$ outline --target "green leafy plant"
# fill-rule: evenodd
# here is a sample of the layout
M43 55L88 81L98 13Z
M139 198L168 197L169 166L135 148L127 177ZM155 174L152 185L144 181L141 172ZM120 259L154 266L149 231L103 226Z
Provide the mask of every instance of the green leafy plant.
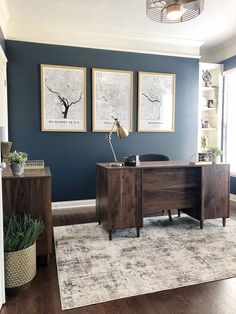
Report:
M208 150L208 154L209 154L215 157L217 156L221 156L223 154L222 150L221 150L217 147L210 147Z
M22 215L14 215L10 217L4 216L4 252L13 252L21 250L29 247L33 245L38 237L42 232L44 228L43 222L39 220L31 218L29 215L24 214Z
M20 165L25 165L26 160L27 162L28 156L25 152L21 152L13 151L15 152L10 152L8 155L8 160L10 164L13 163L22 164Z

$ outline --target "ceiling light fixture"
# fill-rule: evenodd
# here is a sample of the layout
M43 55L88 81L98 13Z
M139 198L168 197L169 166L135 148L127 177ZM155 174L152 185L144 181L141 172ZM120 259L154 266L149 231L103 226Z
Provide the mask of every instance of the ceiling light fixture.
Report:
M157 22L164 23L178 23L187 21L192 19L200 15L203 10L204 4L204 0L146 0L146 13L149 18Z

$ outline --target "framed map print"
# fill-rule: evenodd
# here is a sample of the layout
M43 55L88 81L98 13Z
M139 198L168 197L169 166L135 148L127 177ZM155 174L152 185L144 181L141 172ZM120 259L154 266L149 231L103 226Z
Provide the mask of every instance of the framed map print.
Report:
M93 132L108 132L111 130L114 120L114 118L118 118L125 127L130 131L132 131L132 114L133 92L133 72L129 71L114 70L104 69L97 69L93 68L92 71L92 82L93 104Z
M174 132L175 112L175 88L176 74L169 74L146 72L139 72L139 79L138 112L138 132Z
M86 132L86 68L50 65L41 64L41 125L42 131L52 131L75 132Z

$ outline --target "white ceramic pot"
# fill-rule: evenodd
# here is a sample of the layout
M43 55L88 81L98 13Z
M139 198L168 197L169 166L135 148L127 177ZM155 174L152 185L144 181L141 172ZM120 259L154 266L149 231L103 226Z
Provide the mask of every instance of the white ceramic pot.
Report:
M214 164L218 164L222 161L221 160L220 156L212 156L212 163Z
M24 172L24 165L16 163L12 162L14 163L11 163L10 165L13 175L18 176L23 174Z

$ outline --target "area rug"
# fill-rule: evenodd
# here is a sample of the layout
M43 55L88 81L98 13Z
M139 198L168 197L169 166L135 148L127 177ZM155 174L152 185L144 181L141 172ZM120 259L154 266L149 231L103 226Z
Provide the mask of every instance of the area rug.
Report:
M64 310L117 299L169 289L212 281L236 276L236 221L228 218L226 227L223 229L221 220L211 220L204 222L204 230L199 230L199 222L183 214L180 218L174 218L173 223L169 222L167 217L158 217L145 219L144 226L141 231L140 238L136 238L136 229L117 230L113 235L113 241L108 241L108 234L102 227L95 223L79 225L73 225L54 228L54 234L58 275L62 309Z

